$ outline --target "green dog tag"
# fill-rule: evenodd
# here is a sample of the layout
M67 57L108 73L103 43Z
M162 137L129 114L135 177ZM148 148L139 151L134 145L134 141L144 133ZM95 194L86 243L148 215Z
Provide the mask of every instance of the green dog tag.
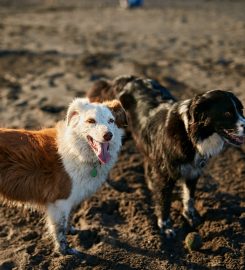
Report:
M92 177L96 177L97 175L97 169L95 168L93 168L90 173Z

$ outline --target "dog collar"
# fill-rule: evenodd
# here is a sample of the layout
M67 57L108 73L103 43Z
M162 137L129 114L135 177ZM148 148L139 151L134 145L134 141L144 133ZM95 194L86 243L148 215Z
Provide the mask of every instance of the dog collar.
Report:
M90 170L90 174L92 177L96 177L97 175L97 171L96 167L93 167L91 171Z
M97 169L98 165L102 166L101 165L101 164L102 163L98 162L100 164L97 164L97 162L95 162L94 164L93 162L93 167L91 171L90 170L90 174L92 177L96 177L98 173Z

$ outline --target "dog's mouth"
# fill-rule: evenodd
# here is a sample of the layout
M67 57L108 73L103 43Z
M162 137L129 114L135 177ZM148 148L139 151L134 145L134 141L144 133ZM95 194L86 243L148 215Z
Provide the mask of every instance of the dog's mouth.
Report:
M111 157L109 152L110 146L108 142L106 142L102 143L95 140L90 136L89 135L87 136L88 142L89 144L92 149L98 158L101 163L104 164L108 163L109 162Z
M224 140L228 143L238 146L243 144L244 143L244 139L245 137L243 136L239 136L225 129L224 129L222 133Z

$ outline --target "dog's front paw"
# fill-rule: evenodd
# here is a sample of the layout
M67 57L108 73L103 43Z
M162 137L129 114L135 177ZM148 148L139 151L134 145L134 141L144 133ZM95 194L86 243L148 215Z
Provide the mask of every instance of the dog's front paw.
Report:
M194 228L201 224L201 217L195 208L193 208L189 211L183 211L183 213L182 214L184 218L192 228Z
M167 229L163 229L162 232L168 240L169 239L170 239L175 237L176 235L176 234L173 228L165 228Z
M171 221L169 219L165 221L163 221L160 219L158 219L158 226L160 229L161 234L162 234L168 239L174 238L176 235L176 234L173 228L172 229Z
M65 255L69 255L80 256L82 255L81 252L80 252L77 250L73 248L68 247L65 252Z
M69 245L67 244L65 245L61 245L58 250L59 250L59 253L63 255L72 255L79 256L82 254L79 251L73 248L69 247Z
M56 248L57 252L63 255L76 255L78 256L82 254L77 250L72 248L68 245L68 244L66 240L62 240L62 241L59 242L61 243L57 243Z

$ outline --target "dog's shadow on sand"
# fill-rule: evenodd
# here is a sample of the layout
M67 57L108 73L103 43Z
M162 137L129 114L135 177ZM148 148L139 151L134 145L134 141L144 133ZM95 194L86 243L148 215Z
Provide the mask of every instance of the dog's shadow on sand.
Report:
M219 184L214 181L208 174L204 174L198 188L198 193L205 194L205 198L210 196L210 202L207 207L205 205L206 211L201 215L202 222L196 230L192 229L180 218L176 221L177 229L177 237L173 240L167 240L162 236L160 236L161 242L160 249L155 250L148 250L137 246L133 246L128 243L122 242L118 239L111 241L108 239L104 239L105 242L123 249L134 256L135 254L161 260L166 260L169 264L184 265L188 268L197 269L209 269L209 268L194 262L188 262L188 252L185 247L184 241L187 234L191 231L198 231L203 226L205 221L219 221L224 220L224 222L231 223L244 212L245 208L240 206L241 204L242 198L237 195L233 195L225 192L221 192L218 190ZM151 193L148 188L144 177L143 164L141 164L141 171L134 172L134 168L130 168L137 176L135 179L143 195L142 197L143 203L148 206L144 209L145 213L149 220L153 229L153 233L159 233L157 226L157 221L153 211L154 205ZM217 232L211 231L202 239L205 241L209 241L216 237L224 237L230 241L234 237L232 229L226 228ZM110 186L120 192L125 192L132 193L135 191L123 176L116 184L110 179ZM212 250L203 248L198 251L204 254L215 256L230 250L229 246L222 247L218 247L217 250ZM240 234L237 238L238 246L242 241L243 237ZM220 204L217 209L212 206L220 201L225 203ZM180 215L180 209L174 209L175 214ZM180 201L179 190L175 194ZM204 199L197 196L197 202ZM244 219L240 218L239 222L244 224Z
M241 214L245 212L245 207L240 206L241 202L243 201L241 197L237 195L235 196L228 193L221 192L217 192L216 195L217 200L221 200L221 204L219 208L208 208L206 212L204 213L203 218L205 220L211 221L215 221L226 220L227 224L231 223L234 218L238 218Z
M149 257L145 259L153 260L156 259L162 261L166 264L166 267L171 267L171 265L175 264L175 266L183 266L183 263L189 269L198 269L204 270L209 269L208 267L201 265L197 263L184 263L183 260L181 258L177 258L172 254L165 250L163 251L155 251L144 249L130 245L127 243L117 240L113 239L113 243L109 238L103 240L106 244L110 244L113 247L122 249L128 253L132 257L141 255L139 256ZM108 269L124 270L139 269L143 268L139 268L130 266L126 263L122 262L118 262L118 258L114 257L110 259L105 259L99 256L89 254L82 252L77 256L70 256L62 263L63 269L74 269L74 267L84 266L89 267L87 266L93 267L100 266L109 267Z

